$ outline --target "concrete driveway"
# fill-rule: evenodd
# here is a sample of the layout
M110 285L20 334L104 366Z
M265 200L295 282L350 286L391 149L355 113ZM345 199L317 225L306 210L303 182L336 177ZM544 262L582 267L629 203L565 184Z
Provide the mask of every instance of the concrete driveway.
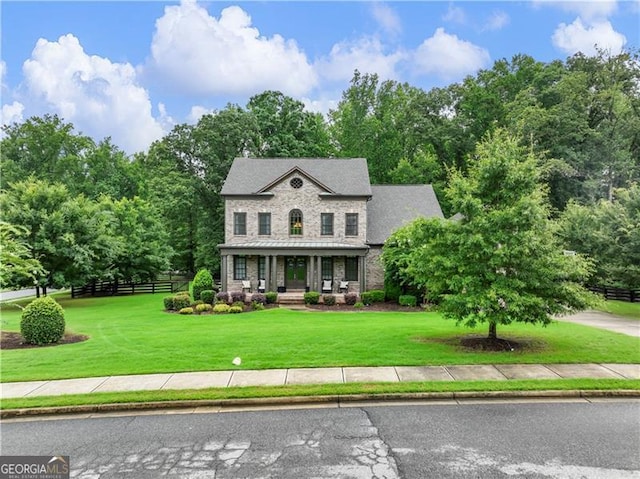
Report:
M584 311L573 315L555 318L561 321L565 321L595 327L636 337L640 337L640 320L629 319L598 311Z

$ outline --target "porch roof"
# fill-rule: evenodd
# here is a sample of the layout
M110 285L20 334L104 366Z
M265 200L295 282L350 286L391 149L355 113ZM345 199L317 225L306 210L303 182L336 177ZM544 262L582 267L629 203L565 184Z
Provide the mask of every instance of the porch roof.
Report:
M221 254L271 255L315 255L319 256L346 255L361 256L365 255L369 249L369 245L322 241L269 240L257 240L240 243L222 244L218 245Z

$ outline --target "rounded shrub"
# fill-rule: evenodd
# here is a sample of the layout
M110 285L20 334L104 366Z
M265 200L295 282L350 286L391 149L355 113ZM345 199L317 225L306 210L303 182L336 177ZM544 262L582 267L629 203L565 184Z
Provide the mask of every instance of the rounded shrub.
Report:
M251 302L254 303L260 303L264 305L267 302L266 295L261 293L254 293L251 298Z
M231 306L229 309L229 313L234 314L242 313L243 311L243 307L239 306Z
M323 295L323 303L328 306L332 306L336 304L336 298L335 296L331 294L326 294L328 295Z
M179 310L179 314L184 315L189 315L193 314L194 310L192 307L184 307L186 308L182 308Z
M304 300L305 304L315 305L319 303L320 293L313 291L308 292L304 293Z
M230 293L231 301L232 303L236 303L239 302L244 303L246 300L246 293L243 291L233 291Z
M354 292L349 292L351 293L346 293L344 296L346 306L347 305L355 305L358 299L358 294Z
M406 306L415 307L417 303L417 299L415 296L411 295L400 295L398 299L398 303L402 306Z
M369 292L371 296L372 301L375 302L384 302L385 300L385 291L383 290L370 290Z
M191 305L191 300L188 294L179 294L173 297L173 309L178 311Z
M212 304L204 303L202 304L200 304L196 305L195 310L198 313L202 313L211 311L213 308Z
M203 290L200 294L200 299L205 303L209 304L213 304L215 296L215 291L213 290Z
M174 310L174 296L168 296L163 299L164 303L165 310L172 311L170 310Z
M352 306L356 309L360 309L364 308L365 304L362 302L357 302Z
M272 291L270 291L266 293L265 294L267 304L274 304L277 302L278 294L279 293Z
M216 303L228 303L229 299L229 295L228 292L224 291L220 292L219 291L216 295Z
M213 312L218 314L223 313L228 313L230 309L229 305L225 303L220 303L213 306Z
M64 310L55 300L49 297L42 297L36 299L30 303L23 309L21 318L20 327L21 335L26 343L40 345L58 342L64 335L65 327Z
M196 274L193 280L192 287L194 300L200 300L202 291L209 290L213 290L213 278L209 270L205 269L200 269Z

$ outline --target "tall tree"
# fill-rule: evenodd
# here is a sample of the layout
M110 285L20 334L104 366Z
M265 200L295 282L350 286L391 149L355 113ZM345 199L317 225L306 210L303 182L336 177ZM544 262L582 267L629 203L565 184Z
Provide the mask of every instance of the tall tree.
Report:
M331 155L331 147L326 124L321 114L306 111L303 103L276 91L266 91L253 97L248 101L247 110L255 116L260 135L260 141L253 153L259 157L273 158L280 157L325 157Z
M45 289L49 287L64 287L84 284L105 274L105 266L112 263L111 259L116 248L111 232L111 218L98 208L96 203L83 196L72 197L65 186L60 184L50 184L40 180L30 180L14 183L5 191L0 194L0 205L2 213L2 220L24 228L28 231L25 241L29 246L34 259L38 260L44 268L44 275L37 278L37 284Z
M110 265L105 269L109 275L109 279L121 281L145 282L155 280L159 274L168 270L173 252L168 243L168 237L157 211L151 204L138 197L114 200L106 196L101 198L99 205L100 212L109 212L113 219L112 228L113 246Z
M32 175L37 178L51 182L59 182L74 186L83 182L84 174L80 158L85 151L93 147L94 143L89 137L75 133L73 125L65 122L56 115L46 115L42 117L32 117L20 124L14 124L3 127L4 137L0 142L0 162L3 173L0 182L1 189L5 189L9 183L23 180Z
M516 139L507 135L503 130L498 130L478 145L474 162L469 168L467 177L454 170L447 193L451 205L464 216L460 221L442 220L424 220L415 238L404 238L402 244L411 244L411 251L407 253L406 246L399 249L397 240L391 239L397 253L408 254L408 258L394 263L396 268L405 268L399 274L438 297L443 315L470 326L486 322L489 327L489 340L497 340L497 326L515 321L546 324L552 321L552 315L585 308L593 297L577 283L588 275L588 263L580 256L564 256L549 216L550 210L541 185L535 156L521 147Z

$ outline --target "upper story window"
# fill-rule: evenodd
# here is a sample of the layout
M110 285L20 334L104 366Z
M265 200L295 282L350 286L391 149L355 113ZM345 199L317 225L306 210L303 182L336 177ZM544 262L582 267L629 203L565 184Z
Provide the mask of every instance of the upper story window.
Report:
M297 189L301 188L303 185L303 181L302 179L298 177L295 177L290 180L290 184L292 188Z
M346 213L345 220L345 236L358 236L358 213Z
M334 224L334 213L321 213L321 235L334 235L334 230L333 226Z
M302 212L298 209L294 209L289 213L290 219L289 223L290 225L290 235L302 235L303 231L303 217Z
M246 213L242 212L235 212L234 215L234 235L246 235Z
M258 235L271 235L271 213L258 213Z

